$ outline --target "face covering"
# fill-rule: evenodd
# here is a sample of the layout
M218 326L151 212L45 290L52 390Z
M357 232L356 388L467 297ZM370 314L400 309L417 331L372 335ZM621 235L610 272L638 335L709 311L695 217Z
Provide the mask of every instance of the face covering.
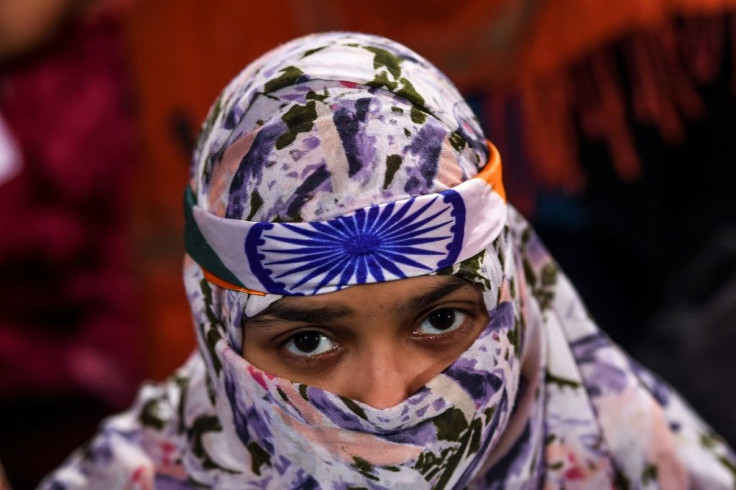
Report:
M402 48L370 37L332 35L286 45L242 76L248 87L235 83L221 96L223 106L200 141L193 173L193 187L186 200L188 252L196 262L186 282L195 314L219 396L218 417L233 423L222 431L222 448L240 446L243 459L255 484L314 488L339 485L444 487L467 484L503 432L519 386L519 325L508 286L514 263L504 271L501 258L509 254L506 232L506 206L500 178L500 157L485 140L471 113L450 83L425 61ZM315 388L277 378L251 365L241 356L242 323L281 296L321 294L356 285L439 273L463 275L483 286L485 303L492 320L473 345L452 365L416 393L392 408L380 409ZM485 213L471 213L473 206L483 208Z
M132 410L107 422L88 448L74 456L45 483L71 489L81 484L113 488L154 485L159 488L541 488L685 487L728 488L734 484L734 454L658 379L632 361L596 328L572 287L523 218L507 204L500 177L501 159L485 138L472 113L450 82L421 56L387 39L361 34L329 33L301 38L268 53L245 69L223 92L204 125L195 153L185 202L186 236L185 284L198 337L199 352L163 386L145 387ZM282 379L255 367L242 357L245 322L284 296L322 294L355 286L420 276L452 274L480 286L490 321L472 345L441 373L399 404L382 410L318 388Z

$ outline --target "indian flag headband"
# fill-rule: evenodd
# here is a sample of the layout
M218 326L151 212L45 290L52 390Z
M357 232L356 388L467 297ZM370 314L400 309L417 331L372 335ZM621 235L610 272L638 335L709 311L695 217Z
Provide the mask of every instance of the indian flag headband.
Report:
M253 294L311 295L336 291L350 286L408 278L429 274L469 258L489 247L506 225L506 199L501 176L501 162L497 150L490 143L490 160L477 176L445 191L367 207L336 218L324 221L288 223L254 222L217 217L197 206L191 189L187 188L184 205L186 218L185 239L186 251L202 268L208 281L220 286Z

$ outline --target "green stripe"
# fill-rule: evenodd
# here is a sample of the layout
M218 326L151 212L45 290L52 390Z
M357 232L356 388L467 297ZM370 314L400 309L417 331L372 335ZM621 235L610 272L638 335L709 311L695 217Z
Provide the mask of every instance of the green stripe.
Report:
M184 235L186 252L204 269L215 276L234 285L245 288L241 281L228 269L208 243L198 226L193 214L193 208L195 205L195 199L192 190L187 186L184 197L183 203L185 219L185 231Z

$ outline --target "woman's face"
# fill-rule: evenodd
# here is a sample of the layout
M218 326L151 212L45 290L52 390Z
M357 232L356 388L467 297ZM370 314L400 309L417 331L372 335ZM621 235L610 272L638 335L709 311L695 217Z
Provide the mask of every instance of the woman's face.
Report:
M425 276L416 278L358 286L327 294L282 298L262 312L246 321L244 331L244 357L256 367L280 377L317 387L380 408L391 407L407 398L446 368L470 346L490 320L479 287L455 276Z

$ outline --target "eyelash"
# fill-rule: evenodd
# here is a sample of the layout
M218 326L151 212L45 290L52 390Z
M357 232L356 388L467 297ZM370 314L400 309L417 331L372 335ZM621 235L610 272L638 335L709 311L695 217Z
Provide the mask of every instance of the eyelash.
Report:
M466 309L455 307L441 306L430 311L421 317L421 321L419 321L419 326L435 312L446 309L461 313L466 316L462 324L448 332L436 334L418 334L413 332L412 338L419 339L425 342L432 343L441 343L464 335L477 319L477 315Z
M317 362L325 361L330 357L337 355L342 349L341 345L329 333L320 328L306 327L289 333L288 337L278 343L279 354L290 361L307 365ZM417 326L412 332L412 338L430 346L439 346L458 337L464 336L478 318L479 313L464 308L442 305L420 315L414 323L420 326L434 313L443 310L450 310L464 314L466 318L461 325L446 333L434 334L422 334L416 332ZM323 335L336 344L333 348L323 353L311 355L299 355L289 351L287 345L295 339L298 334L307 332L313 332Z
M304 367L307 367L315 363L319 363L327 361L332 357L338 355L342 350L341 345L329 335L320 330L312 328L308 328L294 333L289 337L281 342L280 343L278 349L278 355L294 364L300 364ZM337 345L324 353L312 355L299 355L291 352L286 348L287 344L293 340L296 335L306 332L316 332L322 335L324 335Z

